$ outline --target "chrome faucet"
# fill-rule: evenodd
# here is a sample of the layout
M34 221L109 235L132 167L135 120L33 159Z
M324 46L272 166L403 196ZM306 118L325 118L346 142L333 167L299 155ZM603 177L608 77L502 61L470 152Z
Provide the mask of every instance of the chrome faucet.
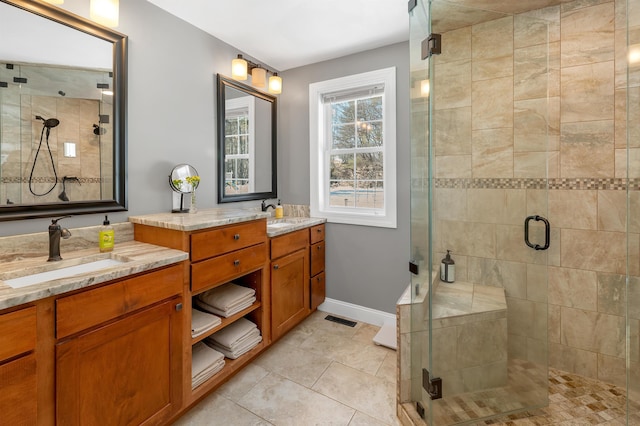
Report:
M70 217L71 216L64 216L57 219L53 219L51 224L48 229L49 233L49 256L48 261L59 261L63 259L60 255L60 238L67 239L71 236L71 232L66 228L62 228L57 222L62 219Z
M266 201L268 200L262 200L261 208L262 212L264 212L268 211L269 206L275 210L276 208L277 207L273 204L268 204L267 206Z

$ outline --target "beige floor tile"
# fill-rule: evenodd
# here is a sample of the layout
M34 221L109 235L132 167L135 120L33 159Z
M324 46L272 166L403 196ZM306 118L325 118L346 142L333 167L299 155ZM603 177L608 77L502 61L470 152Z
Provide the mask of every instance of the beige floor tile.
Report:
M388 424L392 424L395 419L395 401L396 389L395 384L339 363L333 362L312 388L313 390L345 404Z
M387 348L387 354L382 364L376 373L375 376L388 381L392 383L396 383L397 377L397 355L396 351Z
M397 420L392 423L385 423L358 411L357 411L348 426L396 426L401 424Z
M254 414L217 393L213 393L177 421L173 426L198 426L213 425L236 426L268 426L272 424Z
M331 363L331 359L325 357L316 353L304 350L288 344L284 342L278 342L252 363L306 387L311 387Z
M372 343L364 344L355 341L351 338L339 335L323 330L318 330L302 343L300 347L332 359L346 365L370 374L375 374L380 367L386 355L385 348L379 347Z
M269 374L247 393L243 398L238 401L238 404L259 416L278 426L323 425L347 425L355 413L354 409L347 406L298 384L274 374Z
M243 396L261 380L269 374L269 371L252 362L234 376L234 378L220 387L216 392L234 401L238 401Z

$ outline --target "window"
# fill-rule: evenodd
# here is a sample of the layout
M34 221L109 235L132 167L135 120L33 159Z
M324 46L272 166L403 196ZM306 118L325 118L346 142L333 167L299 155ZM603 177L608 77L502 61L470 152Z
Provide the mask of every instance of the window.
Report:
M247 193L254 192L254 149L254 110L255 106L253 97L248 96L226 100L225 113L225 193L230 194Z
M310 84L310 171L311 193L310 208L313 216L326 218L330 222L396 228L396 169L395 140L396 136L395 121L395 67L381 70Z

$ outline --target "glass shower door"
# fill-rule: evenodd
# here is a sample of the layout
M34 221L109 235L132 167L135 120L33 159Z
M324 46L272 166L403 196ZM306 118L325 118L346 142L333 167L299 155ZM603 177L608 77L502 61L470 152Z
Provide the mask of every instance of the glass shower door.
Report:
M549 48L547 23L535 14L472 9L444 1L418 1L410 13L411 111L411 239L412 261L411 308L411 395L418 413L431 425L459 424L543 406L548 404L547 353L547 249L554 244L547 212L548 186L552 112L558 99L551 82L553 58ZM443 260L449 250L455 264L447 264L447 275L441 273Z

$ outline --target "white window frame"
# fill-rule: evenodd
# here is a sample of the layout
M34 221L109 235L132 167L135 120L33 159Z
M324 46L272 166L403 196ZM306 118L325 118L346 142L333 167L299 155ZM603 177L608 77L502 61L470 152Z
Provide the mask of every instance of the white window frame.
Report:
M225 160L240 159L249 159L249 165L248 169L249 173L249 184L248 193L255 192L255 100L253 96L242 96L244 97L230 99L225 101L225 116L233 118L240 116L248 116L248 154L233 154L225 155ZM236 181L238 178L234 176L233 181Z
M326 218L327 222L393 228L397 228L396 144L396 72L395 67L388 68L309 84L310 135L310 212L312 216ZM337 92L356 91L360 88L375 85L384 85L384 92L382 96L383 114L383 165L384 205L383 209L361 209L350 207L329 206L329 187L330 169L329 158L330 148L325 140L325 136L330 127L327 123L323 99L325 95Z

